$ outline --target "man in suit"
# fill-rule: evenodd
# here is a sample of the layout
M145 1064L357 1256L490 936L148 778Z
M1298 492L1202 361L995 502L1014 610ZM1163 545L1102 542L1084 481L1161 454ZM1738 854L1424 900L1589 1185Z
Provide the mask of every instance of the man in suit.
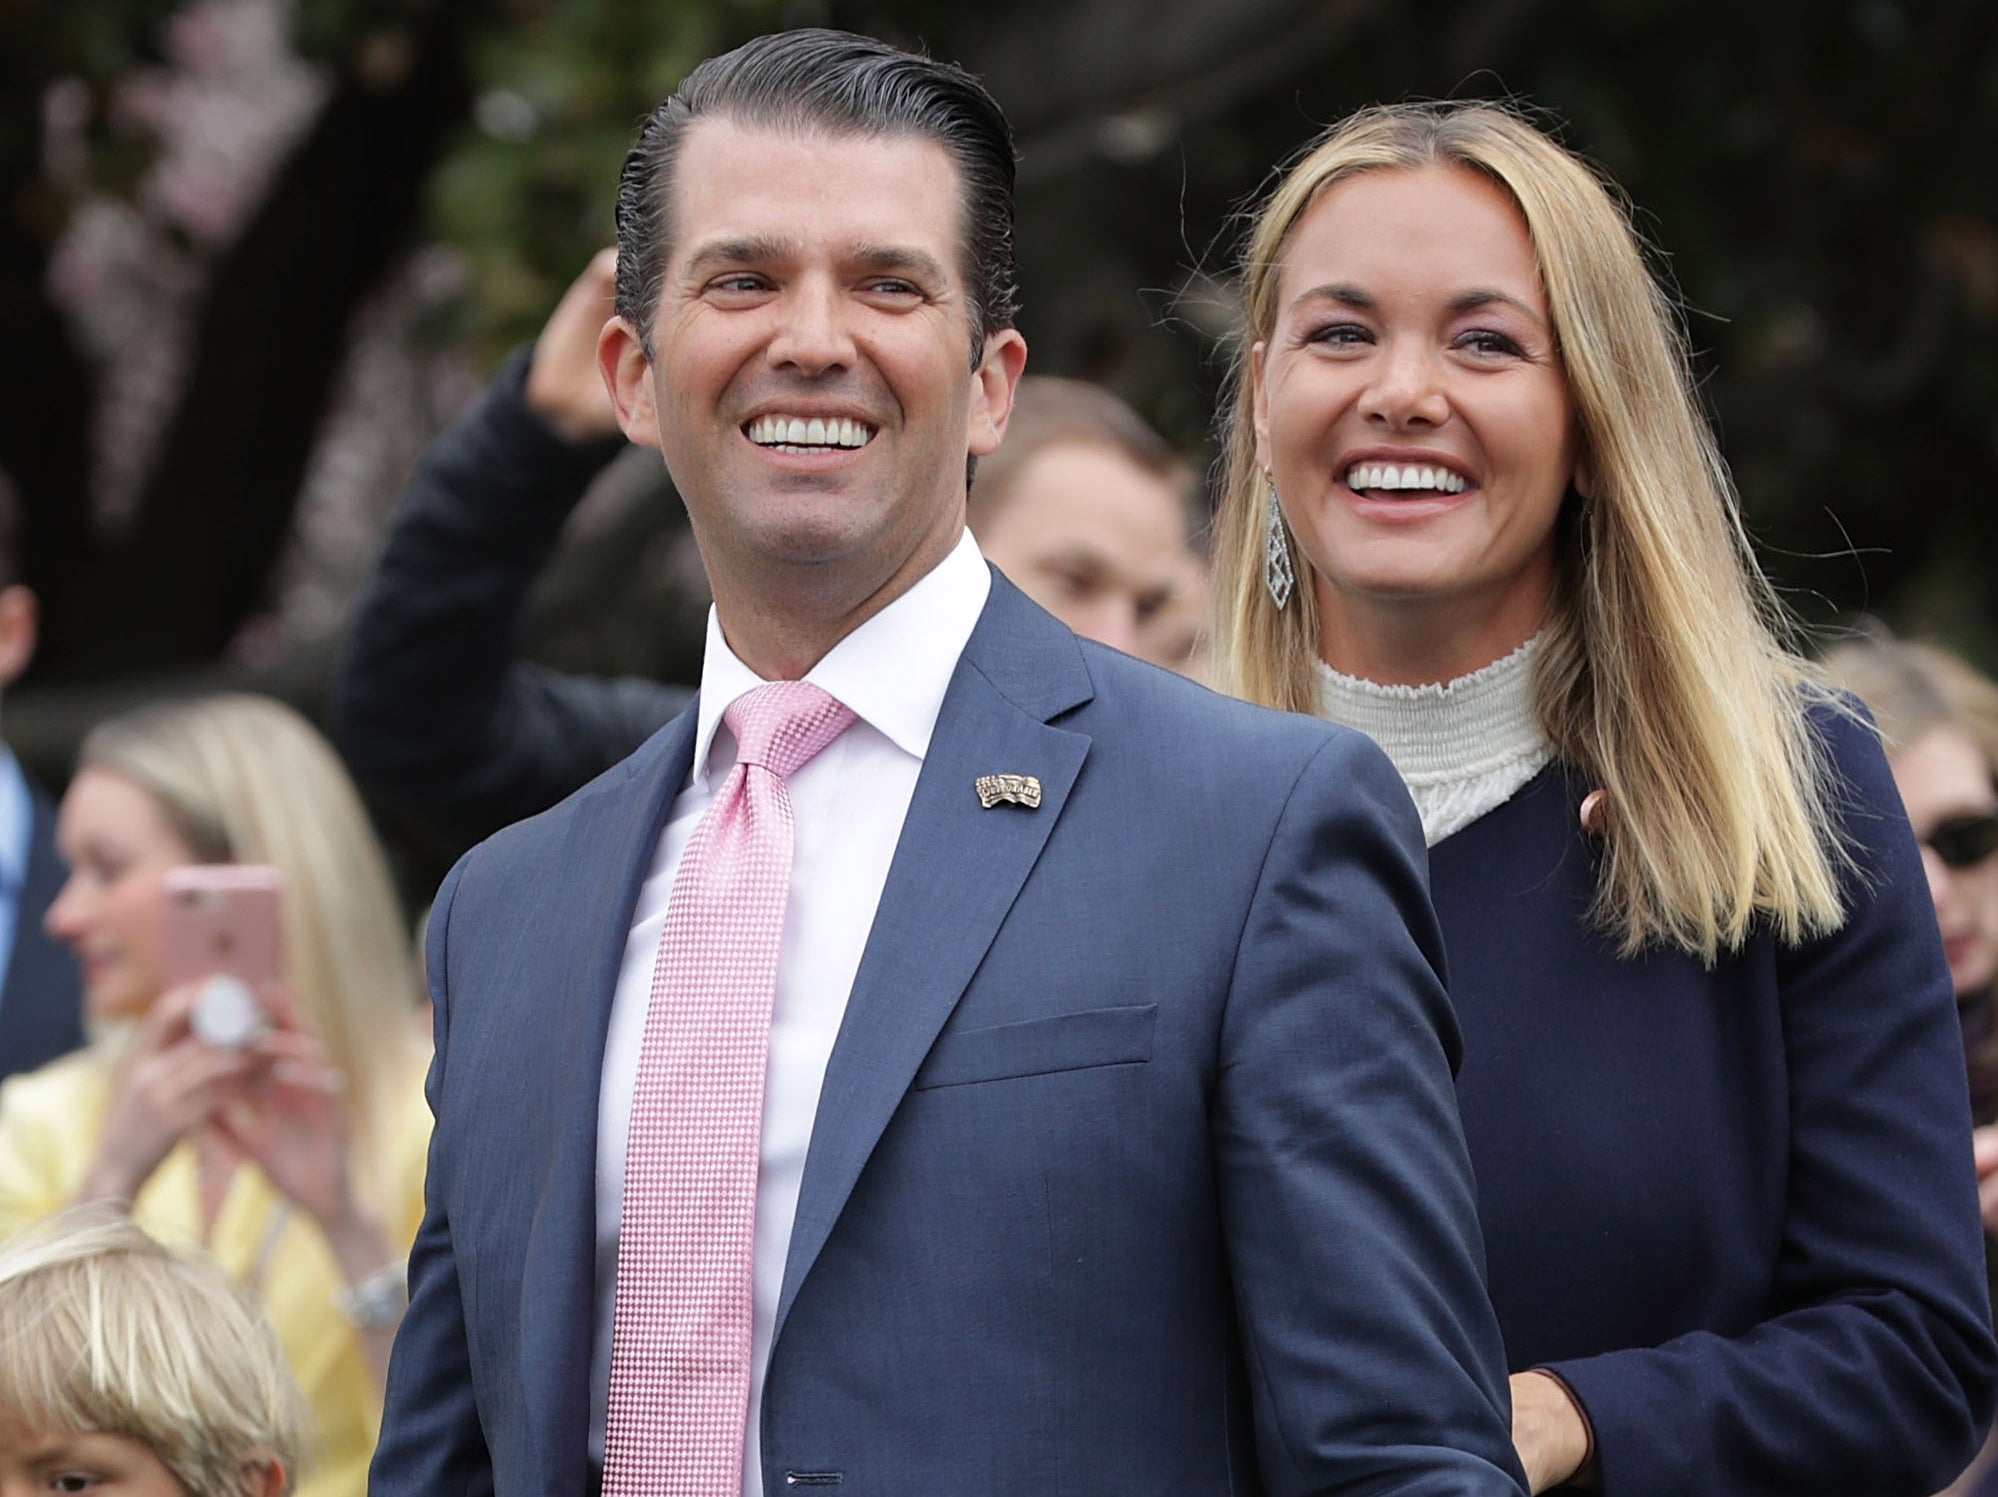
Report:
M990 96L958 70L837 32L767 36L697 69L643 127L621 187L619 315L603 329L600 357L627 435L661 450L686 504L715 595L697 704L563 805L475 848L444 882L430 925L436 1135L373 1481L378 1497L442 1492L761 1495L818 1486L858 1493L1516 1493L1505 1384L1452 1092L1455 1043L1412 808L1380 754L1357 735L1232 703L1069 632L986 567L963 527L968 466L999 443L1026 351L1012 324L1011 138Z
M687 705L688 689L641 678L573 676L518 658L530 591L555 550L561 527L611 461L628 451L596 361L597 335L612 309L615 250L604 250L574 282L530 348L514 356L480 396L426 451L361 597L330 701L330 730L376 815L441 871L472 845L507 824L546 809L628 754ZM967 518L987 560L1074 630L1160 664L1197 671L1198 627L1206 605L1205 558L1190 544L1189 473L1163 439L1111 392L1075 380L1026 378L1004 446L980 467Z
M43 930L42 918L67 877L54 840L55 810L46 793L29 779L10 750L0 742L0 974L0 1078L33 1069L83 1044L79 975L73 956ZM31 661L37 639L38 611L35 595L16 575L12 504L0 495L0 691L17 679Z

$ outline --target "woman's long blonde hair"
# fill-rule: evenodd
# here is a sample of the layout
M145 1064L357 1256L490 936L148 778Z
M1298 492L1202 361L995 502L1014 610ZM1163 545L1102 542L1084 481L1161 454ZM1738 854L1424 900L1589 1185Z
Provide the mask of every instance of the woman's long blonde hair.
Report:
M283 931L287 970L304 1014L345 1077L358 1183L374 1205L388 1185L377 1173L420 1076L422 1045L415 1018L419 986L385 860L348 775L322 737L295 711L274 700L234 693L149 707L99 725L83 742L78 765L117 774L151 795L200 861L269 864L284 876Z
M1242 269L1246 319L1227 402L1222 500L1216 524L1215 635L1218 685L1254 702L1314 713L1318 624L1313 589L1302 584L1280 613L1262 586L1267 485L1256 459L1249 349L1274 330L1284 249L1299 221L1329 186L1363 172L1441 165L1474 170L1504 187L1519 208L1535 250L1590 475L1588 498L1572 495L1557 531L1558 569L1534 679L1536 713L1557 755L1590 784L1607 790L1611 809L1594 915L1628 954L1662 942L1713 960L1764 919L1789 943L1839 924L1841 848L1832 832L1823 754L1809 723L1811 669L1788 645L1789 624L1747 544L1730 481L1695 395L1673 301L1647 271L1636 233L1614 190L1544 133L1508 109L1483 103L1372 107L1333 127L1288 168L1254 221ZM1302 582L1306 563L1285 534Z

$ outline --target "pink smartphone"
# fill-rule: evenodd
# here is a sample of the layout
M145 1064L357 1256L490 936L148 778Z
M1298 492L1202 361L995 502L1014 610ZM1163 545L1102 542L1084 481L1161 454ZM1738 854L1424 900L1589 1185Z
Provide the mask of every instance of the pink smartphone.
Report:
M167 872L163 880L165 898L161 966L163 988L206 979L190 1020L195 1036L222 1049L246 1044L263 1025L259 992L280 981L284 975L281 925L282 875L266 865L187 865Z

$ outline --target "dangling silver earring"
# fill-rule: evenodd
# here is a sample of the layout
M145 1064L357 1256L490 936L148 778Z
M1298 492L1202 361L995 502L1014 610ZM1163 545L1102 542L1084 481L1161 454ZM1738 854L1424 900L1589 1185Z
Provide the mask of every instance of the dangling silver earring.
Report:
M1275 485L1272 478L1267 486L1267 520L1264 577L1266 588L1277 610L1281 612L1286 606L1295 586L1295 578L1286 531Z

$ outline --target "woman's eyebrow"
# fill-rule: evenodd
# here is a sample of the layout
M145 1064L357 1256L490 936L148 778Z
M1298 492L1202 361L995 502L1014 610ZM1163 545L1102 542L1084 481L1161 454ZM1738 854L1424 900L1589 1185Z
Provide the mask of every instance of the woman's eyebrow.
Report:
M1513 294L1494 288L1474 288L1458 294L1447 305L1453 316L1495 304L1511 307L1541 327L1546 327L1546 320L1539 311Z
M1542 328L1546 326L1546 318L1531 305L1512 293L1491 287L1475 287L1453 295L1445 305L1450 315L1458 315L1492 305L1503 305L1513 308ZM1343 282L1325 284L1307 289L1293 299L1292 308L1316 300L1332 301L1358 310L1371 312L1378 309L1378 298L1358 285Z
M1314 300L1329 300L1363 311L1374 311L1378 305L1377 299L1370 293L1353 283L1330 283L1306 289L1292 300L1292 308Z

